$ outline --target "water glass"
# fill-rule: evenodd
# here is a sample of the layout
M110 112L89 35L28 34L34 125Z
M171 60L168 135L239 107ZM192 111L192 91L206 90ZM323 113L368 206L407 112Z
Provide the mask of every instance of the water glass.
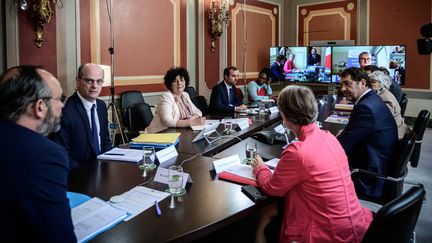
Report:
M259 115L266 115L265 107L266 109L265 104L264 102L260 102L259 105Z
M168 176L168 181L169 191L173 196L177 196L181 195L185 193L185 189L181 186L183 186L183 168L178 165L174 165L169 167Z
M232 132L233 120L231 117L225 117L224 120L224 133L226 134L230 134Z
M246 143L245 150L246 154L246 158L247 164L251 164L249 163L256 157L257 153L257 144L255 143Z
M156 168L156 165L154 164L155 160L155 151L154 147L148 146L144 146L143 149L143 160L139 162L138 163L140 169L147 170L152 170Z

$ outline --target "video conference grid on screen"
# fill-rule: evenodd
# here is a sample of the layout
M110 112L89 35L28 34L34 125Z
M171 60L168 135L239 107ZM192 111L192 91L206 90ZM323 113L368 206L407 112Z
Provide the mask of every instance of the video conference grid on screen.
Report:
M344 69L348 67L360 67L359 58L360 53L362 61L365 65L375 65L379 67L384 67L389 71L392 78L400 84L405 84L406 68L406 46L402 45L383 45L379 46L331 46L320 47L306 46L294 46L270 47L270 66L279 65L283 71L283 75L287 81L306 82L321 82L319 83L339 82L339 78L338 74ZM281 55L287 59L278 63L275 62L277 57L281 60Z

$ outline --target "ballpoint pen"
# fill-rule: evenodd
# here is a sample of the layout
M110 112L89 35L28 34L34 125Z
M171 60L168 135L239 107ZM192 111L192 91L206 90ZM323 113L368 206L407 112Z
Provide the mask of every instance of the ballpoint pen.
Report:
M103 155L113 155L124 156L124 154L122 153L106 153Z
M157 200L155 200L155 206L156 214L159 218L161 215L161 211Z

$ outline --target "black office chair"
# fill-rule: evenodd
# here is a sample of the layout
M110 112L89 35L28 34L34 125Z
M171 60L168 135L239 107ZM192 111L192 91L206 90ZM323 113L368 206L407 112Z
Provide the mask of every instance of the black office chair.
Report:
M202 112L203 116L207 115L208 113L208 105L206 100L204 96L195 96L192 100L193 104Z
M403 118L407 107L408 99L406 93L403 93L402 96L400 104L401 110L401 115Z
M415 132L417 136L413 152L410 159L410 163L413 168L417 167L418 165L421 149L421 145L423 141L423 136L426 128L429 121L430 116L430 112L427 110L421 110L417 118L413 127L413 132Z
M149 105L145 103L138 103L131 106L127 109L128 113L128 125L129 129L127 133L128 137L131 138L136 137L139 133L139 131L143 131L145 128L149 126L153 118L153 114L151 110Z
M188 93L191 99L192 99L197 96L197 94L194 88L194 87L189 86L187 87L186 87L184 91Z
M412 242L414 231L421 209L425 196L425 191L423 185L415 186L411 188L405 193L383 206L377 213L364 236L362 242L365 243L388 242L397 243L408 243Z
M121 116L123 125L130 129L129 127L128 112L128 108L135 104L140 103L145 103L144 99L141 92L139 91L127 91L120 94L120 100Z
M410 158L415 145L416 135L414 132L410 132L403 137L399 142L391 161L388 164L387 175L380 175L374 172L369 171L360 169L352 169L351 175L358 173L368 176L368 177L381 179L386 181L385 182L382 196L376 197L372 197L359 194L359 198L377 203L383 205L393 200L401 195L403 190L403 186L404 180L408 173L407 166L408 162Z

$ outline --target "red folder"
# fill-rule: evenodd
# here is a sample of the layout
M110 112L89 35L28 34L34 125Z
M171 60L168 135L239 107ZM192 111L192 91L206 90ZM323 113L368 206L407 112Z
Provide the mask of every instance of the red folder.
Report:
M244 185L249 185L258 186L257 181L247 178L225 171L218 173L218 177L221 179L233 182Z

